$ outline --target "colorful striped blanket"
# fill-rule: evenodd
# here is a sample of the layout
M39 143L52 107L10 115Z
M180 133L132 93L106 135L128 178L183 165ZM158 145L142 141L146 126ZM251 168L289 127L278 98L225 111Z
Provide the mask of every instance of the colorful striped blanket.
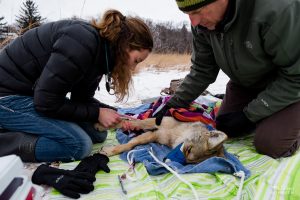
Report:
M244 182L241 195L241 199L246 200L266 200L270 199L291 200L295 200L300 199L300 151L288 158L274 159L265 155L258 154L253 145L253 135L250 135L242 137L228 140L224 144L226 151L237 156L243 165L251 171L251 176ZM109 167L112 171L108 174L101 171L97 173L94 191L86 195L82 195L80 199L93 200L127 199L134 200L145 199L153 200L182 199L196 199L190 187L181 181L174 175L170 173L163 174L156 176L149 175L145 167L142 163L137 163L131 180L128 179L124 180L123 184L126 194L122 190L118 176L128 172L130 165L121 159L119 155L110 157ZM215 172L217 173L203 173L181 174L183 178L193 185L200 199L208 199L215 200L220 199L229 200L236 199L241 179L230 174ZM94 145L94 152L105 145L113 145L118 144L115 130L110 130L107 139L104 143ZM43 198L48 199L53 199L58 200L63 199L67 199L56 191L53 190ZM78 165L78 161L69 163L61 163L60 168L67 169L71 169Z
M166 116L172 116L176 119L180 121L187 122L194 122L199 121L207 125L210 125L215 128L215 118L220 106L220 100L218 101L212 102L208 105L196 101L192 102L188 108L172 108L167 111ZM137 117L139 119L144 119L152 117L153 113L164 104L169 100L170 96L164 96L151 103L149 107L146 111L141 112ZM129 114L131 113L127 113L125 114Z
M300 152L288 158L276 159L263 155L257 153L253 146L253 135L231 140L229 140L224 144L227 151L239 157L239 159L245 167L251 170L251 176L244 182L241 199L246 200L267 200L271 199L290 200L296 200L300 199ZM86 195L82 195L80 199L89 200L108 200L123 199L138 200L142 199L149 200L154 200L185 199L190 200L195 198L190 188L185 184L180 181L177 177L170 173L154 176L149 175L145 167L142 163L137 163L135 167L136 171L134 175L135 180L127 180L123 182L124 187L128 194L123 193L117 176L126 173L130 166L117 155L110 158L109 166L112 171L108 174L101 171L97 173L94 191ZM231 174L218 173L208 173L186 174L181 175L194 186L200 199L223 200L231 200L236 198L240 182L240 179ZM102 144L98 144L93 147L95 152L104 145L113 145L118 143L115 137L115 131L110 131L107 140ZM62 200L67 198L60 194L56 190L52 190L44 199ZM79 162L72 162L70 163L62 163L59 168L68 169L73 169Z

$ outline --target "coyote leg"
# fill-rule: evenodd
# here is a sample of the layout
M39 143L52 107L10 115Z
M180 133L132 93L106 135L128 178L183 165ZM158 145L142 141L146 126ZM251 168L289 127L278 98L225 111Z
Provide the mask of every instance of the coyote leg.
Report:
M139 127L145 130L149 129L153 129L158 128L155 123L155 118L149 118L147 119L141 120L135 119L137 120L129 120L133 127ZM95 123L94 126L95 129L99 131L103 131L109 129L104 127L100 124L99 123ZM113 127L109 127L113 129L119 128L122 128L122 122L125 121L129 121L127 120L123 120L123 121L117 124Z
M103 153L107 155L107 156L111 156L119 154L123 152L128 151L132 149L136 146L142 144L146 144L151 142L155 142L157 138L156 132L149 131L149 132L144 133L132 139L127 143L114 146L105 146L101 149L98 151L101 153Z

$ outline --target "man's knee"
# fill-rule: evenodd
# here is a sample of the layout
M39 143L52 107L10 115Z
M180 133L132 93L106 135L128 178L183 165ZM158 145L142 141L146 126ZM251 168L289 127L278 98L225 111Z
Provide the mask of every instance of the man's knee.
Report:
M274 139L273 137L272 139L268 136L261 136L264 134L257 134L256 132L254 139L254 145L258 153L262 154L267 155L273 158L287 157L292 155L299 147L299 142L296 140L288 142Z

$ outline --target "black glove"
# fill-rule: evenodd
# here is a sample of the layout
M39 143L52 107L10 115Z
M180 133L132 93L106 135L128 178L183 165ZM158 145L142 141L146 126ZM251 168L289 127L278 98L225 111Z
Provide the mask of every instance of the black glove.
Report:
M243 111L238 111L240 112L234 112L221 115L216 118L216 128L221 131L225 132L229 137L234 137L239 136L243 134L248 133L255 129L256 126L254 122L250 121L246 116Z
M166 114L167 112L171 107L167 104L166 104L156 113L154 113L156 114L152 116L155 118L156 118L155 121L156 125L160 126L158 125L160 125L163 118Z
M32 182L39 185L43 184L54 187L56 189L64 195L73 198L79 198L80 194L78 193L86 194L94 190L93 182L95 181L95 177L90 174L91 173L85 172L80 172L72 170L65 170L52 167L48 166L49 165L42 164L37 168L33 174L32 178Z
M95 177L96 173L100 170L102 170L108 173L110 172L109 166L108 168L107 164L109 162L109 158L105 155L97 153L91 156L84 158L77 166L74 170L80 172L87 172L91 174L91 175Z

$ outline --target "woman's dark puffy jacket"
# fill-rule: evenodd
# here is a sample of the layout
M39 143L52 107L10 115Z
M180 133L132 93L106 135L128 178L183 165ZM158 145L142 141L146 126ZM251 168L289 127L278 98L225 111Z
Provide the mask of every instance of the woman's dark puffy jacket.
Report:
M104 39L100 37L98 31L88 23L80 21L66 20L48 23L28 31L22 36L18 37L7 46L0 51L0 96L15 95L19 95L34 96L35 109L42 114L49 117L71 121L97 121L99 112L98 106L93 97L96 89L103 74L107 73L104 45ZM71 93L70 98L66 98L67 93Z

